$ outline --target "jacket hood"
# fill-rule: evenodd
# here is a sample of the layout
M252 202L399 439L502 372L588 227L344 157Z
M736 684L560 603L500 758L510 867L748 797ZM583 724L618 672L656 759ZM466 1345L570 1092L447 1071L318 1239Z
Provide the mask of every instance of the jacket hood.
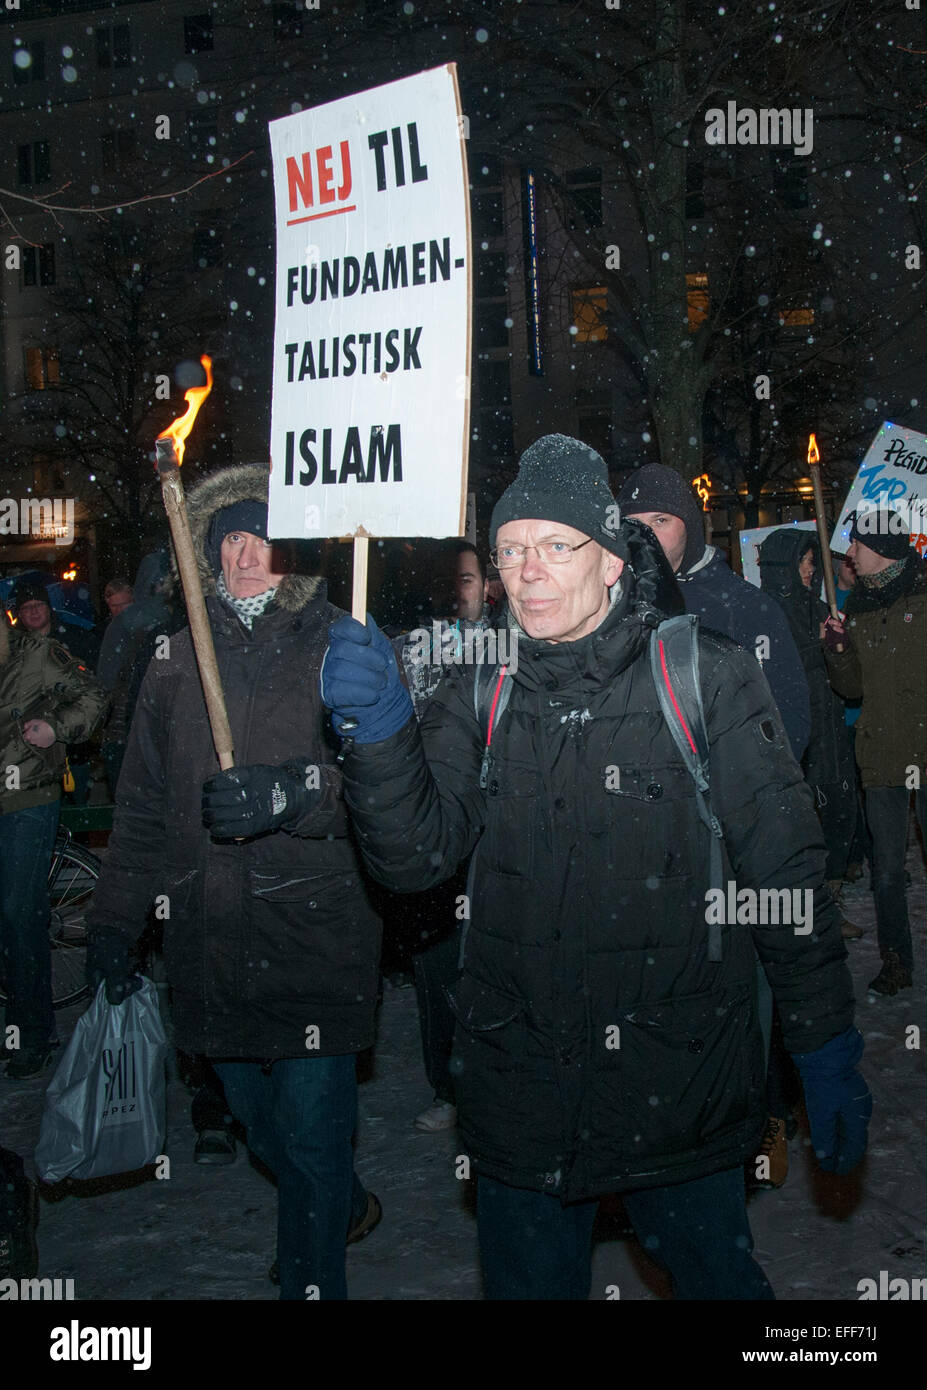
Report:
M772 533L759 548L760 572L760 588L779 597L793 597L819 593L822 577L820 546L816 534L791 527L784 527ZM810 589L803 584L798 567L803 556L810 547L813 553L814 569Z
M192 539L204 596L216 595L216 581L206 558L205 543L209 525L216 512L235 503L251 500L266 503L268 498L269 469L262 465L237 465L208 475L187 493L187 508ZM294 570L285 575L276 590L276 604L288 612L300 612L323 588L323 576ZM176 584L180 582L172 546L172 566ZM304 548L296 546L296 564L301 560Z

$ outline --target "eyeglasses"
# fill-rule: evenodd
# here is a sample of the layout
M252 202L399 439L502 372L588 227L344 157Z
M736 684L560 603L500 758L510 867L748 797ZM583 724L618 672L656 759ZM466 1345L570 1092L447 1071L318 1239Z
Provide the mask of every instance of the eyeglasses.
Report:
M494 566L500 570L515 567L523 563L527 550L536 550L541 559L552 564L564 564L570 561L574 552L589 544L593 538L591 537L578 545L573 546L563 541L551 541L543 542L536 546L511 544L493 549L490 553L490 558Z

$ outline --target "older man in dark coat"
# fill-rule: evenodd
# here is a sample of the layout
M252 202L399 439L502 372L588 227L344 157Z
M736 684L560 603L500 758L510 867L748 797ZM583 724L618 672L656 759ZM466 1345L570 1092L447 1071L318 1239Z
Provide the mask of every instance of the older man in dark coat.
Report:
M214 1061L233 1114L245 1127L249 1144L276 1175L279 1190L278 1257L282 1298L345 1298L344 1242L375 1225L380 1206L353 1177L352 1138L356 1113L355 1054L373 1043L381 924L368 901L342 795L342 781L319 698L318 677L330 624L339 617L319 577L299 573L280 548L267 541L267 469L238 466L210 476L189 495L190 518L236 753L236 768L219 773L189 630L173 635L150 664L139 695L118 788L114 830L89 919L94 965L105 978L111 1003L131 989L130 949L153 901L163 922L166 971L173 990L176 1045Z

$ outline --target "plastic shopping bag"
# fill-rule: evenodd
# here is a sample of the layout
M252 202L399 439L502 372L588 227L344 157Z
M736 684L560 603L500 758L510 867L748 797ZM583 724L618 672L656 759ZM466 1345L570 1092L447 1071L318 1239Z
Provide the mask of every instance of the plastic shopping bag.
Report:
M77 1179L97 1178L136 1170L153 1162L162 1153L165 1130L165 1063L167 1044L153 983L145 978L142 988L118 1005L108 1004L103 983L79 1021L48 1087L35 1160L37 1172L45 1182L57 1182L68 1176Z

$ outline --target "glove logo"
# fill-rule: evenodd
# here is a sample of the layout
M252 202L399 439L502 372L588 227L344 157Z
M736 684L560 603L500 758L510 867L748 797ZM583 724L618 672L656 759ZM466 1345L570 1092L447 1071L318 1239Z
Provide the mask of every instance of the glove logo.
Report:
M271 794L272 802L272 812L275 816L282 813L286 809L287 803L287 799L286 794L279 782L275 782L272 788Z

